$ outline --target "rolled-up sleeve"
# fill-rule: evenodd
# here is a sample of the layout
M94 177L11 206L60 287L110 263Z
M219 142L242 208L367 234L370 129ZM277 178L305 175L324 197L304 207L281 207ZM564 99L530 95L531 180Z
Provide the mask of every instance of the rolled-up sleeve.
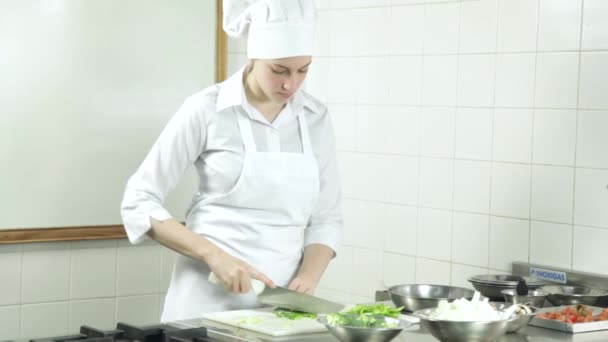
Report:
M319 129L319 140L317 143L317 161L319 165L320 191L318 203L311 217L310 222L305 231L305 247L311 244L322 244L328 246L337 254L339 245L342 238L343 222L342 205L342 197L333 127L327 111L324 115L321 126L315 129Z
M193 164L203 151L206 134L206 125L203 108L192 98L188 98L167 124L138 169L128 180L121 205L121 215L127 235L131 243L138 243L144 240L148 231L151 227L150 217L160 221L173 217L163 205L166 195L173 190L180 180L189 166Z

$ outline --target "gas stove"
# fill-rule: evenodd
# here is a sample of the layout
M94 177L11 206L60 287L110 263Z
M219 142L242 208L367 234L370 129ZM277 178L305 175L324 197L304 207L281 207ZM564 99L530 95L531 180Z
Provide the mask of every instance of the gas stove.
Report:
M81 326L79 334L64 336L33 339L29 342L215 342L220 340L207 336L207 328L201 327L184 329L169 325L163 324L143 327L139 327L124 323L118 323L115 330L102 330L87 326Z

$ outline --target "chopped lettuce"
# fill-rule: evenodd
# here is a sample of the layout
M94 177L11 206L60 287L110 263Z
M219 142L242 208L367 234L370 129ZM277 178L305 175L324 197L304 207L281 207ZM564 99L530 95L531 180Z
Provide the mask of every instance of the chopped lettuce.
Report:
M397 308L383 304L383 303L372 305L361 305L363 304L355 305L344 313L350 314L365 315L373 315L391 317L398 317L403 309L405 307L397 307Z
M339 326L357 327L370 328L394 328L398 325L394 323L388 323L381 318L368 314L363 314L359 315L355 314L334 313L327 315L327 321L330 325Z
M315 319L317 316L317 314L293 310L282 308L278 308L274 310L274 312L277 317L292 320L305 319L303 318Z

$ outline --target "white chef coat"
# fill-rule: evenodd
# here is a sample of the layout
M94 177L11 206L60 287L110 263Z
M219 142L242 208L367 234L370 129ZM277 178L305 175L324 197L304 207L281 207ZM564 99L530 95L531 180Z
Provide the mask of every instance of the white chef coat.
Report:
M194 164L199 176L199 188L188 211L192 212L194 206L205 198L227 193L234 187L243 166L244 151L243 142L232 107L246 114L250 121L255 142L259 151L293 153L302 153L297 115L305 115L314 155L318 164L320 185L318 202L310 218L304 234L304 246L315 243L326 245L336 251L340 240L342 227L341 190L339 181L332 124L326 106L300 89L272 123L247 102L242 82L244 67L224 82L207 88L188 98L166 126L138 170L128 181L121 207L122 218L129 240L136 244L147 237L145 233L150 229L150 217L160 221L173 217L162 205L167 195L176 185L188 167ZM201 232L205 228L190 224L187 219L187 226L195 232Z

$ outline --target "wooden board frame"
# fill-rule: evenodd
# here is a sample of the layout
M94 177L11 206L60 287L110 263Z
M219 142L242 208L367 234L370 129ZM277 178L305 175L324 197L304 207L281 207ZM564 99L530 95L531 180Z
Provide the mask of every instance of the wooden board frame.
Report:
M37 228L29 229L18 228L5 230L0 230L0 245L9 244L44 242L70 241L85 240L116 239L127 238L123 225L104 225L102 226L62 227ZM220 82L226 79L227 75L227 37L222 28L222 19L223 15L222 4L222 0L216 0L216 61L216 82Z

